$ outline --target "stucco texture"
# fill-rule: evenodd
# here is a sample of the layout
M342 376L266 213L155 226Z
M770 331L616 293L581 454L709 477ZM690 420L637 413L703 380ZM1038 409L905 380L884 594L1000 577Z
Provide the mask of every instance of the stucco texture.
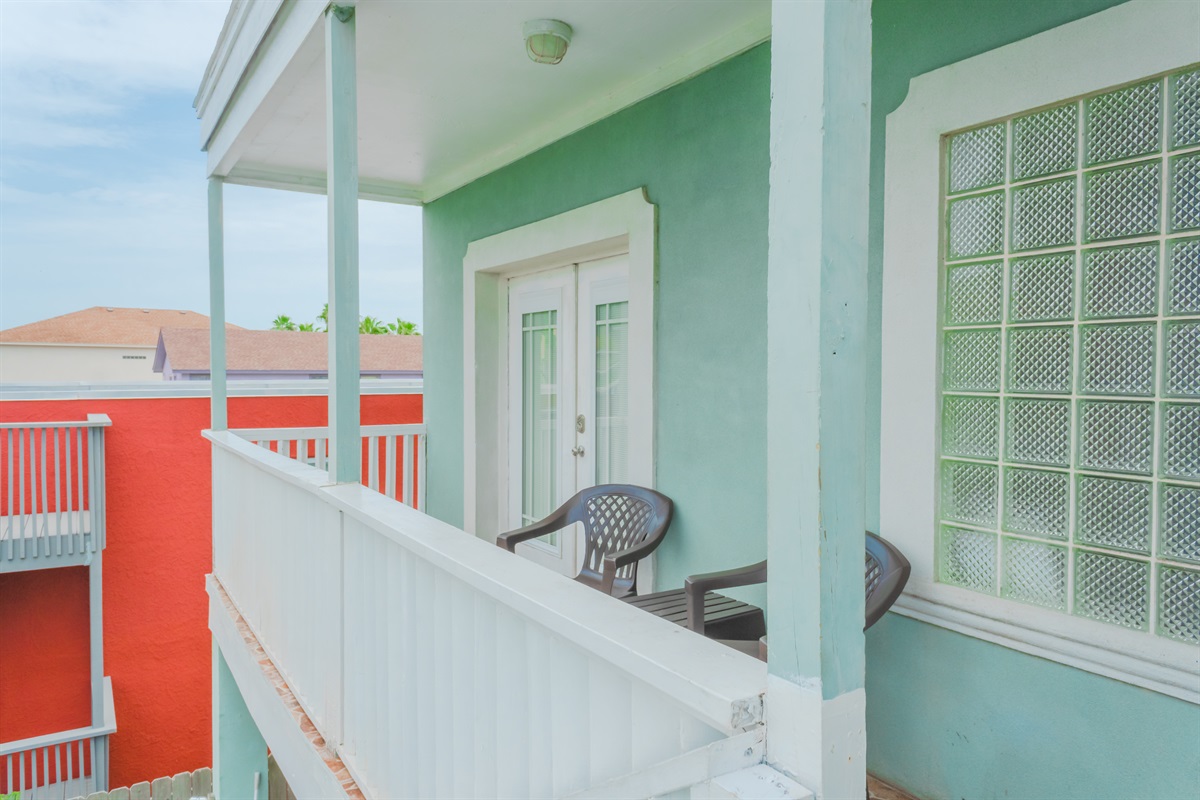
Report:
M113 424L106 430L107 536L103 575L105 673L112 678L118 732L112 737L110 763L111 786L118 787L211 765L211 637L208 630L204 576L211 571L211 451L199 432L210 424L208 398L145 399L0 402L0 422L82 420L90 413L109 415ZM0 575L0 742L89 725L87 571L82 567ZM230 427L325 426L327 401L322 396L237 397L229 400ZM362 398L362 424L421 422L422 395L407 395L370 395Z
M923 798L1200 798L1200 707L1175 699L891 614L867 633L868 769ZM910 78L1116 5L1115 0L875 0L873 4L873 49L870 288L871 348L868 367L868 442L879 442L879 396L885 123L887 115L905 100ZM878 448L869 464L868 525L878 524Z
M461 526L463 513L463 465L462 262L469 242L641 187L658 209L658 290L656 310L657 487L675 500L675 520L659 552L658 584L676 587L690 573L755 562L765 556L766 280L769 114L769 48L763 45L579 132L426 206L424 217L424 299L427 328L425 360L429 443L429 509L434 516Z
M462 523L462 260L468 242L644 185L659 208L659 290L657 311L657 486L676 500L678 518L659 553L659 586L678 586L688 573L750 563L765 552L765 459L766 215L768 191L769 51L764 45L621 112L427 206L425 217L425 293L430 440L430 510L450 523ZM922 798L1200 797L1200 707L892 614L867 634L868 764L871 770ZM878 510L884 134L886 116L902 103L912 77L1115 5L1114 0L874 0L869 285L867 523L876 530Z

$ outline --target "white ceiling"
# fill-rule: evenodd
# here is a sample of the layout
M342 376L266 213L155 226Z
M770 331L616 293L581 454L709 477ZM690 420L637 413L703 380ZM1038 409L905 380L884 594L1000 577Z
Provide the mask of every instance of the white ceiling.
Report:
M432 199L761 41L769 34L770 0L443 0L439 2L360 1L357 8L360 169L363 180L405 187L420 199ZM324 36L321 22L312 31L245 129L229 174L258 171L321 177L325 163ZM564 20L574 28L574 38L564 61L556 67L532 63L525 54L521 30L524 21L544 17Z

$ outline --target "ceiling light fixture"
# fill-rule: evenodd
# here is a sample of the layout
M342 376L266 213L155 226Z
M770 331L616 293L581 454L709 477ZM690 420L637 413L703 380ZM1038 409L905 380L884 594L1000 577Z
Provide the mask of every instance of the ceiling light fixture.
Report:
M523 27L527 56L536 63L554 65L561 62L569 46L573 32L570 26L561 21L549 19L538 19L526 22Z

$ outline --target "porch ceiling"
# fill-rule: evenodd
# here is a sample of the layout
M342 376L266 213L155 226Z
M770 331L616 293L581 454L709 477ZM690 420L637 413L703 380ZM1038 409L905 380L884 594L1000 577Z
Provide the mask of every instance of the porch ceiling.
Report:
M431 200L768 38L770 29L770 0L729 0L637 2L630 0L460 0L450 3L361 0L357 5L360 176L364 195L418 202ZM322 16L306 12L303 37L265 36L227 104L201 106L202 129L213 132L206 142L210 173L241 182L323 191L325 167L324 25ZM522 23L537 18L562 19L576 32L565 60L558 66L535 65L524 54ZM264 81L253 73L271 62L286 64L257 96L246 88ZM216 50L230 46L224 37L250 37L250 26L230 26Z

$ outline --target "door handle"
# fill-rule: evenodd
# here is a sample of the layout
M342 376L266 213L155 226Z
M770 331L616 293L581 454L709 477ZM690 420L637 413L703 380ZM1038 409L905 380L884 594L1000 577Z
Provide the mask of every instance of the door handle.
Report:
M583 455L585 451L583 446L576 446L571 449L571 454L578 457Z

